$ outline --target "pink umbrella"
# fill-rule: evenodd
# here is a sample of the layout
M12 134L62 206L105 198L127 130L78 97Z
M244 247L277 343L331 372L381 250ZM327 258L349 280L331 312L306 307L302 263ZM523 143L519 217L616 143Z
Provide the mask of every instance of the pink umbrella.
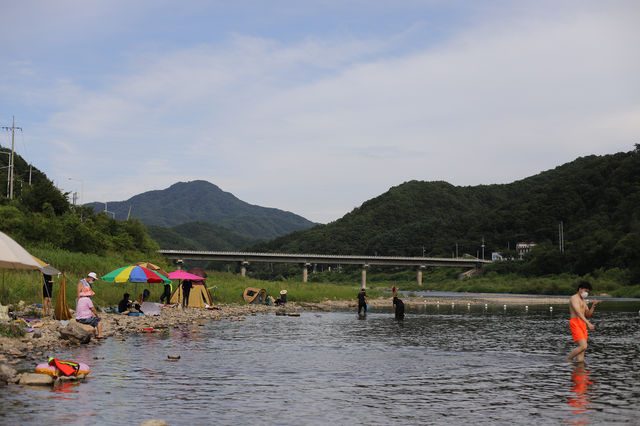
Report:
M193 280L200 281L204 279L205 278L192 274L191 274L183 270L177 270L168 274L168 278L174 280Z

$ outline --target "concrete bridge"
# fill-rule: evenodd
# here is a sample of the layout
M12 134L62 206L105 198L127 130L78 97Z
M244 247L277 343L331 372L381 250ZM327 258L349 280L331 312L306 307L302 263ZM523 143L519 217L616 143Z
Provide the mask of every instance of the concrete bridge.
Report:
M420 257L370 256L340 255L309 254L270 253L211 251L163 250L158 250L159 253L170 259L220 261L240 262L241 268L241 275L246 277L246 269L252 262L275 263L296 263L302 266L303 283L308 281L308 268L314 264L332 264L336 265L347 264L362 265L362 286L366 286L366 270L371 265L400 266L414 267L417 272L417 283L422 286L422 272L427 267L434 267L479 268L483 265L491 263L491 261L474 258L442 258Z

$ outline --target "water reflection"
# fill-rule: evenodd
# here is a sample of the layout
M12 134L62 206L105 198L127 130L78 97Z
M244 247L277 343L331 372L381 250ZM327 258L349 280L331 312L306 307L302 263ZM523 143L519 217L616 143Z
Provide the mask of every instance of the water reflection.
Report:
M346 424L466 424L481 421L485 424L570 424L632 422L637 416L636 404L640 396L640 362L636 356L640 326L637 304L632 312L597 311L597 333L593 333L587 357L589 367L565 363L564 358L573 345L567 326L568 307L557 305L552 313L547 306L473 306L448 304L407 309L404 321L397 321L390 309L372 309L363 320L354 311L322 313L304 312L301 317L251 316L240 324L229 320L177 326L163 333L145 333L123 339L108 339L104 344L72 348L58 357L86 362L93 370L87 383L59 390L14 388L0 396L0 424L60 422L128 425L154 417L164 419L170 424ZM169 362L167 354L182 355L179 361Z
M571 376L571 394L568 399L568 403L571 408L571 413L576 416L575 419L569 421L568 423L576 425L583 425L589 423L587 414L590 409L590 389L594 383L590 378L590 370L586 368L585 362L578 362L574 364Z

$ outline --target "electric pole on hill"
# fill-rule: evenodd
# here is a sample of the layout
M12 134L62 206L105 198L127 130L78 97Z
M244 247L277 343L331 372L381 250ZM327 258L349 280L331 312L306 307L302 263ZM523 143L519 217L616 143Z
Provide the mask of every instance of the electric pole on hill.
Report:
M15 130L17 129L22 131L22 127L15 127L15 117L13 117L12 125L11 127L3 126L2 125L2 129L11 130L11 151L9 167L10 172L9 183L9 199L13 199L13 192L14 170L14 140Z

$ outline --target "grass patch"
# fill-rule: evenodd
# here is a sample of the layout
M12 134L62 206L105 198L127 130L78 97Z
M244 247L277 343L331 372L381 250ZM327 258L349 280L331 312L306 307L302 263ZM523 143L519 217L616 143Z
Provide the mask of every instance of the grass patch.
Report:
M4 324L0 323L0 336L11 337L9 338L18 337L23 337L26 333L19 323L10 323Z

